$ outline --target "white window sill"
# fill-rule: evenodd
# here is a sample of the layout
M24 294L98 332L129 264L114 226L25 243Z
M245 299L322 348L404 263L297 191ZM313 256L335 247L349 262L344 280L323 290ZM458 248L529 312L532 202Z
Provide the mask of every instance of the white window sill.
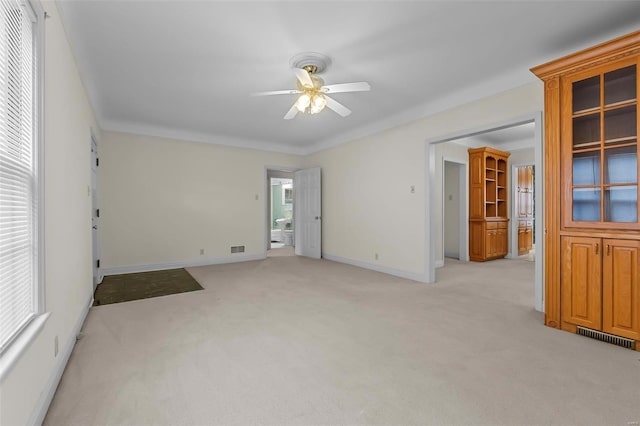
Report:
M14 365L20 358L25 351L35 339L44 326L51 313L46 311L46 313L36 316L20 334L10 345L0 357L0 382L2 382L6 376L12 369Z

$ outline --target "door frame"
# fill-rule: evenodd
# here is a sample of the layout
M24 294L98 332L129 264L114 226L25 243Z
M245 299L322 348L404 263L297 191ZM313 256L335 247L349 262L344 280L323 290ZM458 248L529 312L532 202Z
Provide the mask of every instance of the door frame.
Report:
M91 231L92 263L92 279L93 291L102 281L104 276L102 272L102 266L98 266L97 262L99 261L101 252L100 247L100 218L98 214L96 217L96 211L100 208L99 197L99 145L98 140L93 129L91 127L89 140L90 146L90 171L91 217ZM94 172L95 174L95 183L94 180Z
M425 167L427 181L425 185L425 208L424 216L426 222L424 239L425 255L425 270L424 275L427 283L436 282L435 263L435 238L430 237L436 234L439 224L435 222L435 215L430 213L430 206L435 206L437 201L435 198L437 181L436 172L436 155L435 148L437 144L519 125L534 122L535 182L535 210L534 217L536 230L535 235L536 245L534 307L537 311L544 312L544 258L545 247L543 238L544 220L544 207L545 203L542 185L545 166L543 160L543 111L537 111L526 115L509 119L501 122L460 131L447 135L431 138L425 140Z
M444 227L446 198L445 187L445 163L452 163L458 165L459 183L458 191L460 198L458 222L460 231L458 244L459 260L464 261L469 261L469 236L469 222L468 217L469 213L468 206L469 201L468 184L469 177L468 174L468 161L462 161L458 159L442 156L442 221L441 232L442 250L443 256L442 265L437 261L436 267L444 265L444 258L446 257L445 248L445 225Z
M267 256L267 252L271 247L271 193L270 180L272 177L276 178L280 177L294 179L294 173L301 169L296 167L282 166L276 166L266 165L264 168L264 193L263 197L264 201L263 218L263 234L264 238L263 253L265 259ZM294 210L293 214L295 217L295 200L294 203Z

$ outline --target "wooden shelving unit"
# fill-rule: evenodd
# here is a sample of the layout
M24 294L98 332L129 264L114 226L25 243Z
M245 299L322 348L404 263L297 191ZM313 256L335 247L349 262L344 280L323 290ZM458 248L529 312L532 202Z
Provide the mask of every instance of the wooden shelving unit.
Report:
M508 192L507 188L508 162L509 153L488 147L469 149L470 178L470 260L475 261L485 261L504 257L508 251L508 225L507 208Z
M638 101L640 94L638 75L640 67L640 31L531 69L545 84L545 325L573 332L582 327L635 341L635 348L640 351L640 203L638 159L640 155Z

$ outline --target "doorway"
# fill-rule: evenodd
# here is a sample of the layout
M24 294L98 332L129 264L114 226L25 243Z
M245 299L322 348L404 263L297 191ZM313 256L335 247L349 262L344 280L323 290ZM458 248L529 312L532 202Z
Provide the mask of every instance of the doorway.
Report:
M267 257L287 255L294 255L294 206L293 187L295 174L295 170L281 169L267 169L266 184L266 254Z
M270 178L270 185L271 204L270 213L270 249L276 249L294 246L293 229L293 178Z
M444 258L451 258L459 260L468 261L468 239L467 202L468 198L467 189L467 163L443 157L443 223L442 232L443 250Z
M454 146L458 151L462 145L465 150L482 146L491 146L490 139L503 131L507 134L514 131L527 131L530 135L530 145L527 150L523 150L522 142L515 139L511 142L504 142L495 148L512 153L510 163L523 163L521 156L525 154L532 157L532 162L535 166L535 175L534 179L536 202L533 222L535 226L535 241L542 242L541 233L543 226L543 218L542 214L544 201L541 197L541 176L543 172L542 156L543 152L542 135L542 112L537 112L528 116L517 118L480 129L469 130L431 140L426 140L426 162L429 180L427 186L427 195L429 208L425 212L427 223L426 241L427 251L425 278L427 282L436 282L436 268L443 262L444 252L440 231L444 226L444 208L436 208L444 202L444 179L439 179L442 175L438 173L438 169L445 166L441 159L448 146ZM534 296L533 305L535 309L542 312L544 308L543 270L544 248L543 244L537 244L534 268ZM509 251L517 248L517 239L510 238L514 243L509 245ZM517 232L517 228L511 220L509 233ZM468 139L480 138L474 146Z

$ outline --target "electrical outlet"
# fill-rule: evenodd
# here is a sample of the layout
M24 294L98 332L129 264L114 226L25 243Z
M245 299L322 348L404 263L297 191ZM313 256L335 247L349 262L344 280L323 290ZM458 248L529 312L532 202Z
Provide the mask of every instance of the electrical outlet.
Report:
M59 349L59 341L58 336L55 336L54 341L54 357L57 357Z
M380 254L376 253L374 255L375 260L379 260L379 255Z
M204 249L200 249L200 255L204 255Z

